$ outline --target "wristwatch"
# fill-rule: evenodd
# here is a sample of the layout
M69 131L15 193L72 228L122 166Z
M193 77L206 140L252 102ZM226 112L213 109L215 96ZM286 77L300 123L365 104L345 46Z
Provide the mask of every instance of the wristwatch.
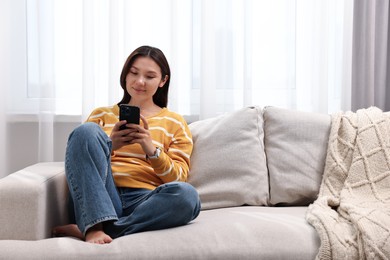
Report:
M151 159L155 159L159 157L161 152L161 148L160 147L156 147L156 151L155 151L154 155L150 156L146 155L147 158Z

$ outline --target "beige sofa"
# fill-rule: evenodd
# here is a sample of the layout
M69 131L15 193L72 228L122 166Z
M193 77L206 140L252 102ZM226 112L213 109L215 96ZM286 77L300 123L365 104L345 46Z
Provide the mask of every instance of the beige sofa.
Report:
M186 226L164 230L140 233L115 239L112 243L104 245L89 244L74 238L50 238L51 228L67 222L66 199L67 190L63 163L59 162L37 164L12 174L0 180L0 259L218 259L314 259L320 246L320 240L315 230L305 219L307 206L316 199L321 181L324 166L331 121L329 115L302 112L272 107L248 107L241 110L210 119L195 122L190 125L194 141L194 148L189 182L199 191L202 202L202 210L198 218Z

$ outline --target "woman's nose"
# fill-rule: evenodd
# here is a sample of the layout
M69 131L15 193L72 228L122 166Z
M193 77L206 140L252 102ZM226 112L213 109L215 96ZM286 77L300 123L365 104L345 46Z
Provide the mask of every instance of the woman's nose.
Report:
M139 76L136 81L137 81L138 84L144 85L145 83L145 78L143 76Z

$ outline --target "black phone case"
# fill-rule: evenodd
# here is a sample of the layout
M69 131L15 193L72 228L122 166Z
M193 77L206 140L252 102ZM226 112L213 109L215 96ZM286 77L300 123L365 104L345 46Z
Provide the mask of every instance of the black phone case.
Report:
M120 121L125 120L126 120L128 124L130 123L135 124L139 124L140 122L140 111L139 107L122 104L123 105L120 105L119 117ZM126 126L124 125L123 124L120 128L120 130L126 129Z

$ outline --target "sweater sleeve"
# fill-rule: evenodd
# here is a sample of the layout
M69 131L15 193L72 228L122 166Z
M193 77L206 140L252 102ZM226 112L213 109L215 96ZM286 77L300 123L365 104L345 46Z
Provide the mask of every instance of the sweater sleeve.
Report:
M97 124L102 127L102 129L107 133L105 134L110 135L113 128L116 122L118 122L118 109L114 106L112 107L100 107L93 110L87 119L86 122L92 122Z
M190 164L190 157L192 152L193 146L192 136L188 126L186 122L182 119L173 136L170 142L169 147L165 147L160 154L159 158L155 159L150 159L151 166L153 167L156 174L164 183L175 181L187 181Z
M108 112L105 111L101 108L97 108L95 109L94 109L86 120L85 122L92 122L97 124L101 126L105 125L102 119L102 115Z

